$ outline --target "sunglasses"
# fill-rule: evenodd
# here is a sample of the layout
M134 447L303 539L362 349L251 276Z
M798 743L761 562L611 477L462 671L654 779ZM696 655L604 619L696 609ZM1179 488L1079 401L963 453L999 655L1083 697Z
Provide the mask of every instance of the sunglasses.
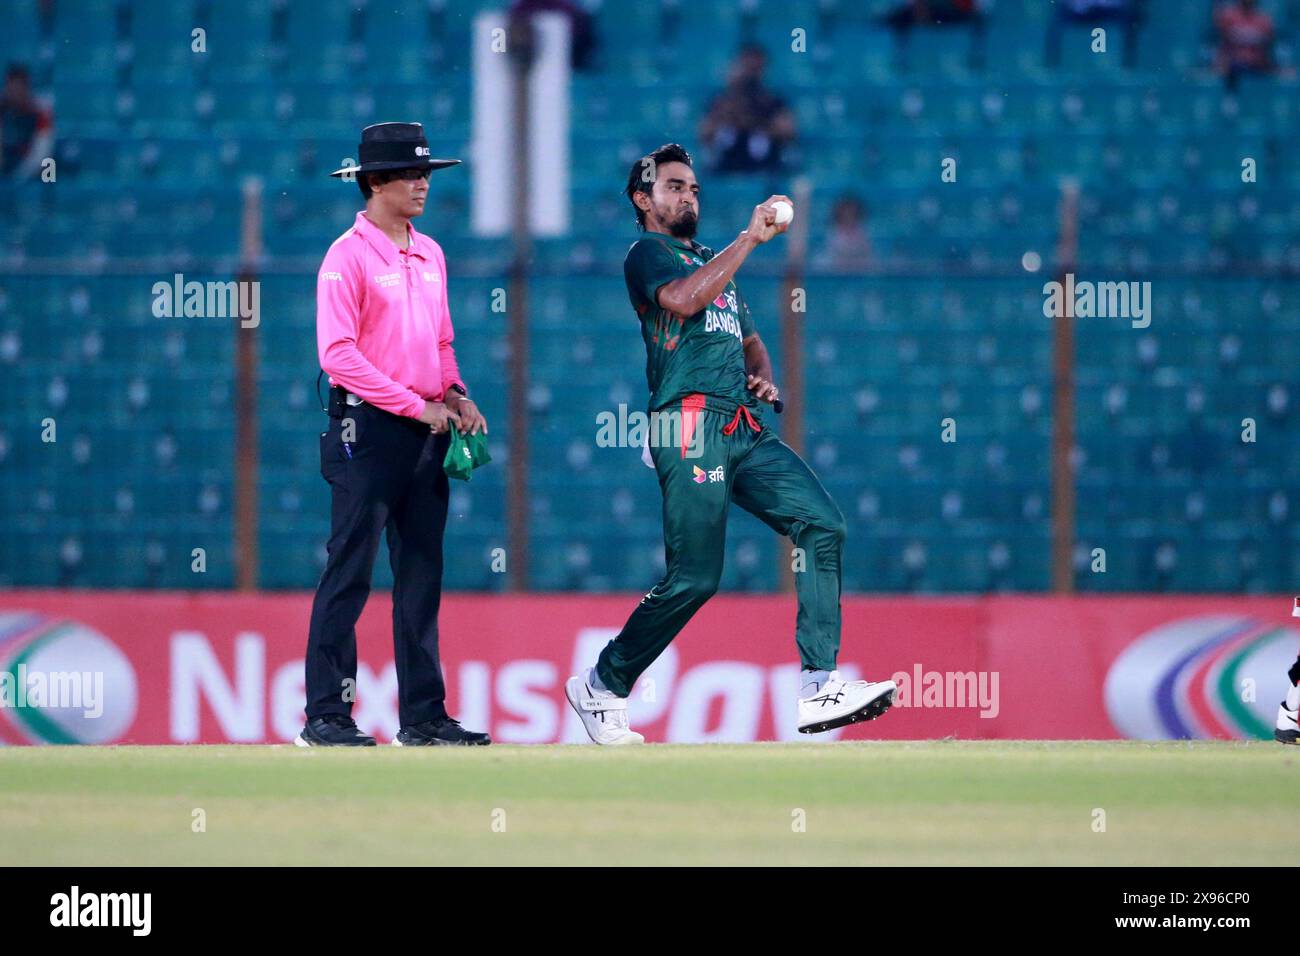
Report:
M428 180L432 171L431 169L410 168L388 172L387 176L392 180L414 181L420 179Z

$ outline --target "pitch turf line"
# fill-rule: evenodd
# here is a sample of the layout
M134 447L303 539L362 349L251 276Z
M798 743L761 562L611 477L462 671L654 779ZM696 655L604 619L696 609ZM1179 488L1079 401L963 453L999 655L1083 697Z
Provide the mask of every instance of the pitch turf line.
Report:
M7 748L0 751L0 864L426 864L581 863L1110 864L1130 865L1277 864L1294 858L1300 846L1291 818L1300 754L1271 743L1007 742L940 741L649 747L612 750L573 746L446 749L303 750L291 747L107 747ZM207 832L191 832L193 809L206 811ZM1094 808L1106 810L1106 833L1092 831ZM794 810L806 813L806 832L792 832ZM504 810L505 832L493 832L493 811Z

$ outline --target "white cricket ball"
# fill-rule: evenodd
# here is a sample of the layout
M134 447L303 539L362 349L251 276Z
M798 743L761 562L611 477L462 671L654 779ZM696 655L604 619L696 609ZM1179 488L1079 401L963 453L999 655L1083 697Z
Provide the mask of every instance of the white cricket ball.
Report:
M778 225L789 223L793 219L794 211L790 203L783 200L779 200L772 204L772 208L775 214L775 223Z

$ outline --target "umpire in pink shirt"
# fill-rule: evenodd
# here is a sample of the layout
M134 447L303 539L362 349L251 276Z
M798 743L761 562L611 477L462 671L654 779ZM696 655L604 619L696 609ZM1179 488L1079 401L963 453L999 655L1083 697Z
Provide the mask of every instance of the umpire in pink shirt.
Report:
M454 353L444 254L438 244L410 225L424 211L430 172L460 162L433 158L420 124L382 123L363 129L359 165L338 170L332 176L354 174L367 204L350 228L331 245L319 270L317 286L317 340L320 365L330 379L329 426L320 438L321 470L333 493L328 558L314 598L306 659L306 724L296 743L303 746L374 746L376 741L360 731L351 716L357 669L355 626L368 597L380 535L386 530L393 574L393 631L399 702L397 745L489 744L488 735L466 730L446 713L437 619L441 594L442 548L450 488L443 464L453 426L464 432L487 432L487 423L468 395Z

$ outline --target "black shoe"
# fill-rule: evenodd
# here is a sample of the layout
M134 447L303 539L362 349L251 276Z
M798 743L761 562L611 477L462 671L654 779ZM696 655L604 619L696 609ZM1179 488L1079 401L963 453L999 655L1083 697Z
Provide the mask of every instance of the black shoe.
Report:
M393 741L393 746L438 746L443 745L482 746L491 744L489 734L466 731L457 721L449 717L406 726L401 728Z
M322 717L309 718L301 733L294 741L296 745L305 747L312 746L377 746L374 738L360 732L354 720L342 715L326 715Z

